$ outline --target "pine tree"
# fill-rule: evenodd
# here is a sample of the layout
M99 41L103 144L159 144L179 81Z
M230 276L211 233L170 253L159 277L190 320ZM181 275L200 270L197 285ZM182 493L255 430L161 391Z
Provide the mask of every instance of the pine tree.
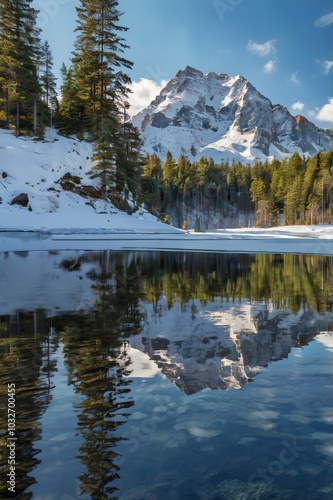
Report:
M161 181L162 177L162 168L161 161L156 154L150 155L148 153L143 163L141 179L141 200L152 213L158 213L161 209L161 204L163 200L164 192L163 186Z
M88 133L91 140L96 141L95 154L96 163L93 170L100 173L105 193L109 189L116 189L121 190L126 187L134 193L139 186L140 162L140 140L137 131L124 124L122 118L122 111L126 105L127 92L130 79L122 70L132 68L132 63L122 56L128 47L120 34L128 30L119 24L119 19L122 14L118 9L118 0L81 0L81 5L77 9L78 18L77 27L78 34L72 59L76 93L74 100L79 111L77 127Z
M285 199L284 220L285 225L292 225L302 222L303 213L302 206L302 179L300 176L296 176L292 183L288 188L287 194Z
M256 223L257 226L262 227L266 225L267 215L267 206L265 194L265 185L263 180L259 177L255 177L252 182L250 189L251 197L252 201L255 203Z
M60 88L61 100L56 118L56 125L61 133L66 134L76 133L82 131L81 121L82 115L82 109L77 99L78 91L75 78L74 70L71 65L68 69L64 63L61 68L62 80L62 84Z
M51 50L48 41L45 41L41 47L41 61L39 66L41 71L40 82L42 88L41 95L43 101L49 113L50 118L49 123L52 128L52 111L57 109L58 105L56 86L56 79L52 71L53 67L53 58Z
M135 198L139 193L140 189L140 182L142 171L143 161L142 152L141 154L142 141L138 129L129 122L125 122L121 130L118 135L118 142L119 146L117 150L117 189L121 191L128 188Z
M318 153L312 158L307 161L303 184L302 193L302 201L304 208L307 214L307 219L311 224L314 222L313 217L315 211L316 213L315 206L320 199L320 195L317 191L319 174L321 166L320 161L320 154Z
M128 30L118 24L121 14L118 9L118 0L81 0L81 7L77 7L78 21L77 31L79 32L75 44L75 50L73 56L73 63L78 91L78 97L84 106L85 115L88 127L92 117L92 125L91 130L92 138L96 138L103 134L113 134L121 128L121 103L126 100L127 87L131 80L120 68L132 68L132 63L121 56L127 46L119 34ZM111 113L118 119L114 121L115 130L109 130L106 124L100 119ZM103 127L107 129L102 131Z
M160 181L162 177L162 168L161 161L157 155L155 154L151 155L147 154L147 156L143 165L143 169L142 176L143 179L147 179L149 181L153 180Z
M190 168L190 165L188 160L185 155L181 155L178 160L177 167L177 178L176 182L177 186L178 187L182 190L183 190L185 183L186 179L187 179Z
M170 151L168 151L166 157L165 161L162 166L163 178L163 180L167 189L171 189L175 187L175 183L177 176L176 165L174 160Z
M36 19L37 11L31 7L31 0L0 0L0 41L1 45L0 62L0 84L3 93L2 108L8 122L16 115L15 123L16 135L19 135L22 120L20 115L25 115L26 120L24 125L29 128L33 128L30 118L34 108L36 113L37 98L40 92L40 87L37 74L37 61L39 53L39 31L36 27Z
M115 156L109 143L102 139L96 142L92 158L93 162L95 163L93 167L93 173L92 178L99 177L101 181L101 188L104 199L107 199L108 191L113 189L116 185L116 165Z

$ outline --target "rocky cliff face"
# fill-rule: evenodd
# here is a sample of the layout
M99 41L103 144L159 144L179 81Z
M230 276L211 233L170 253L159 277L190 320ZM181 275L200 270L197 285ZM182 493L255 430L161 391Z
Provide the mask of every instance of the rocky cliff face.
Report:
M216 161L240 161L244 163L267 160L273 157L280 159L286 158L296 151L303 155L313 155L317 152L332 148L331 138L302 116L292 116L286 108L280 105L273 105L270 100L262 95L242 76L232 77L228 75L212 73L205 74L195 69L188 67L176 74L150 105L133 118L133 124L140 129L144 142L144 149L150 153L158 153L163 159L169 149L176 159L183 153L192 161L202 156L211 157Z

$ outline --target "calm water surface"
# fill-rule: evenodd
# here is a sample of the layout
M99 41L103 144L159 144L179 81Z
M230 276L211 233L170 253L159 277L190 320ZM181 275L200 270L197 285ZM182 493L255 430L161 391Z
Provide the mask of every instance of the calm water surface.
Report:
M43 500L108 499L135 500L192 500L333 499L333 259L325 256L114 252L72 252L0 253L1 488L2 498L31 498ZM15 495L8 491L8 384L15 384Z

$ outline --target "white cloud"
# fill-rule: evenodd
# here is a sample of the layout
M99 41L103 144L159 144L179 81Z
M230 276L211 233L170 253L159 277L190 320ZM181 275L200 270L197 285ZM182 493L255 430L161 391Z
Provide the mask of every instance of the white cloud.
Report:
M333 98L330 98L328 103L326 104L319 110L315 116L317 120L325 122L333 123Z
M327 75L331 72L330 71L333 67L333 61L331 61L327 60L323 62L324 74Z
M164 88L167 83L167 80L163 80L159 83L149 79L142 78L138 81L134 81L130 86L131 91L133 92L129 95L128 99L130 106L128 113L133 116L149 105L152 101L160 92Z
M267 56L271 54L276 54L277 50L274 45L277 41L278 40L271 40L261 44L259 43L254 42L250 39L246 47L249 51L259 56L259 57L263 57Z
M291 82L295 84L299 84L300 82L300 80L298 78L298 71L294 72L293 72L291 76Z
M295 111L301 111L303 110L305 105L300 101L296 101L298 102L293 103L291 107L292 110Z
M271 60L265 64L263 69L264 73L271 73L275 71L276 69L276 65L275 61Z
M325 27L330 25L333 24L333 12L329 14L321 17L314 22L316 23L314 23L316 27Z

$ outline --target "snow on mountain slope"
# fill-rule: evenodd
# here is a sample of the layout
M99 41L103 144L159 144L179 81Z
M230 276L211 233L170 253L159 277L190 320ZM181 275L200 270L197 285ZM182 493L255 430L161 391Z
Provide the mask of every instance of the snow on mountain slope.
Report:
M211 157L216 161L240 161L244 163L252 163L257 160L264 161L273 157L280 159L286 158L296 151L303 155L313 155L318 151L331 149L332 145L329 137L322 132L313 124L301 116L292 116L287 109L280 105L273 106L270 100L262 95L242 76L231 77L225 74L203 73L195 69L189 67L177 73L148 107L143 110L132 119L134 125L138 127L144 140L144 149L150 153L155 153L164 158L169 149L176 159L183 153L191 160L204 156Z
M117 230L167 232L176 231L176 229L163 224L145 210L141 210L130 216L114 207L111 202L98 199L99 179L90 179L92 150L93 144L73 138L66 138L57 134L54 130L47 130L44 141L38 141L25 137L15 137L10 131L0 130L0 230L33 230L45 228L52 230L70 229L96 231L110 231ZM66 185L59 182L62 177L69 174L76 179L75 192L66 189Z

